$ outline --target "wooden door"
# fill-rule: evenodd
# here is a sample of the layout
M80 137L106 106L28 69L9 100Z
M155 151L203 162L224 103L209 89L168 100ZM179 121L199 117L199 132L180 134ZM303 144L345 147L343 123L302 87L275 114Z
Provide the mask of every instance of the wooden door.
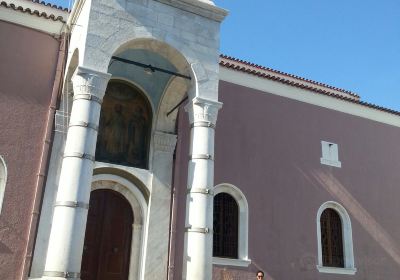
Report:
M133 216L131 208L127 200L118 193L110 190L97 190L91 193L90 204L87 222L84 247L81 270L81 280L128 280L129 266L132 232Z

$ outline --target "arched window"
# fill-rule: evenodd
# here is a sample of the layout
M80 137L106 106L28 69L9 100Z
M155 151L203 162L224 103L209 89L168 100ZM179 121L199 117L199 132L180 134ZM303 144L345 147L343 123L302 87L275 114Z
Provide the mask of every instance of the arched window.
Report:
M355 274L353 251L352 234L350 218L346 210L339 204L331 201L330 201L323 204L318 211L317 218L318 253L318 265L317 267L320 272L344 274Z
M98 136L96 150L96 160L106 162L141 168L148 168L149 145L152 119L152 112L151 107L147 99L140 90L124 82L115 80L109 82L103 102L101 110Z
M214 222L213 229L214 227L213 244L213 256L217 257L230 258L236 259L238 256L238 215L239 209L237 203L233 197L226 193L218 193L214 198Z
M330 208L325 209L321 215L320 221L321 227L321 238L322 254L322 258L323 266L334 267L344 267L343 243L342 236L342 229L341 220L339 214L334 210Z
M228 184L223 184L215 186L214 190L214 200L213 251L213 264L236 266L248 266L251 262L248 258L248 204L242 192L235 186Z
M7 171L5 162L3 158L3 157L0 156L0 214L1 212L3 201L6 184L7 178Z

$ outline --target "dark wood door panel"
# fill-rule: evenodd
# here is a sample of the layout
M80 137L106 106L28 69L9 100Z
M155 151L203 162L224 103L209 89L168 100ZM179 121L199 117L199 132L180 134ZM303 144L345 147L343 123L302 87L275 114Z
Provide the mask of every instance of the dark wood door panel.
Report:
M100 190L92 192L90 202L85 239L85 244L82 262L81 277L82 280L128 280L129 266L132 233L133 215L129 204L124 197L114 191L106 190Z

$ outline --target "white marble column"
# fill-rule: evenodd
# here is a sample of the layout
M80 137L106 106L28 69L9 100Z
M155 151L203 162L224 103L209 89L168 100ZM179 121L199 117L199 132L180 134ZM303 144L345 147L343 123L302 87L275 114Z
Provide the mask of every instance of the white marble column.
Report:
M89 201L97 135L101 105L107 84L111 76L107 73L103 73L82 67L78 67L72 79L74 92L73 103L64 154L54 211L43 279L80 279L80 271L86 224Z
M189 280L212 280L212 253L213 241L212 237L213 227L213 203L214 167L214 143L215 127L218 110L222 107L222 103L215 101L196 97L184 108L188 111L191 128L191 141L188 171L188 180L186 218L186 230L185 234L186 246L186 272L184 272L183 278Z

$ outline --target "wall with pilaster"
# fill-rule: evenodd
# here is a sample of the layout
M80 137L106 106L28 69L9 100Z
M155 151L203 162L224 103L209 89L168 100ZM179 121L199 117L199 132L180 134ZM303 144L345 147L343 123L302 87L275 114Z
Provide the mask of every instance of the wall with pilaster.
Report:
M59 47L59 41L51 36L31 29L0 21L0 111L0 155L4 157L7 166L8 174L7 182L2 210L0 216L0 280L14 280L20 277L28 236L28 226L32 213L34 190L36 186L47 118L56 69Z
M317 241L316 218L319 207L326 201L337 201L348 211L352 223L355 266L358 272L351 279L398 279L400 275L400 227L396 217L399 212L400 152L398 145L400 137L400 128L259 91L229 83L220 81L219 97L224 106L219 112L216 130L215 155L215 184L229 183L239 187L246 197L249 205L249 257L252 262L248 268L214 266L214 279L255 279L255 273L259 268L265 271L268 279L323 279L332 280L348 278L350 276L321 273L317 271ZM189 128L187 116L182 113L179 119L177 156L174 182L178 192L178 221L176 238L175 271L181 270L183 239L186 178L187 154L189 147ZM341 168L321 164L321 139L338 144ZM173 279L180 279L178 272Z

